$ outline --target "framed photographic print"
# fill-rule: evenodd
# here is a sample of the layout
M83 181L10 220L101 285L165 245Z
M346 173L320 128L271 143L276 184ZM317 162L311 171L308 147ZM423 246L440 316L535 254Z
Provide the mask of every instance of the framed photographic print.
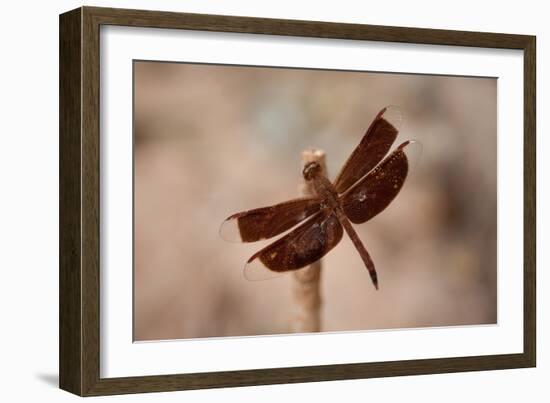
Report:
M535 36L83 7L60 15L60 388L84 396L529 367L535 366Z

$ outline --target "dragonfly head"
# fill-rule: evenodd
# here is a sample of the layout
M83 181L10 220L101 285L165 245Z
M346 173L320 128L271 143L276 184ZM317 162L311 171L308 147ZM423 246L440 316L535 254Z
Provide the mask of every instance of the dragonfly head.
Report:
M315 162L309 162L304 166L303 171L303 176L306 181L309 181L315 178L321 171L321 167L319 163Z

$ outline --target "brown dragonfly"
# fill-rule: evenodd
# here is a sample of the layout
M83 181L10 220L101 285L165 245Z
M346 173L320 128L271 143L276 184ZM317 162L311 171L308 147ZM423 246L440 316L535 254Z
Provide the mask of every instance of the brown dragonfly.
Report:
M225 220L220 229L221 238L229 241L250 242L271 238L292 229L289 233L254 254L246 264L244 272L246 278L252 280L267 278L280 273L296 270L307 266L322 258L341 241L344 230L348 234L370 274L374 286L378 290L378 281L374 263L351 223L358 224L366 222L384 210L399 193L407 176L411 159L420 154L422 148L420 142L406 140L390 152L398 134L401 115L398 107L382 108L332 184L324 175L318 162L310 162L305 165L302 173L305 180L312 183L316 196L299 198L274 205L236 213Z

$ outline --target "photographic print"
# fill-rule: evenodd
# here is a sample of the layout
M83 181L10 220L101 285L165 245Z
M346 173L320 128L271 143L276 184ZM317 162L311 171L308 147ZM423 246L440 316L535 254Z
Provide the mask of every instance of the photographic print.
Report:
M491 78L183 63L137 60L133 61L134 114L134 341L144 341L319 332L334 332L497 324L496 248L497 236L497 79Z
M536 366L536 144L536 37L525 35L104 8L81 7L60 15L60 273L59 358L60 388L84 396L323 381L532 367Z

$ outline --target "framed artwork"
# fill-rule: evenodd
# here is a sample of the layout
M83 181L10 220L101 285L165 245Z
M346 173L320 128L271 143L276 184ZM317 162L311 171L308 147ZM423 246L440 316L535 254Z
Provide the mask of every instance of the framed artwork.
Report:
M60 388L84 396L517 368L535 366L535 110L535 36L84 7L60 15Z

